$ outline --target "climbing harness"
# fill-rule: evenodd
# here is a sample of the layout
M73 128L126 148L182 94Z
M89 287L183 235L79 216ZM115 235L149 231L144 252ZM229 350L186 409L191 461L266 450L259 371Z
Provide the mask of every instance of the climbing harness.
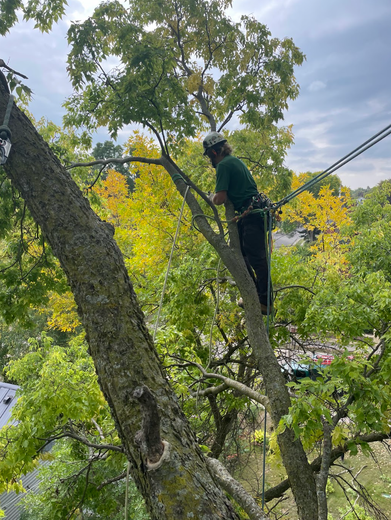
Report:
M236 216L232 220L232 222L237 222L251 213L261 213L268 214L272 207L272 203L270 199L263 193L258 193L257 195L253 196L249 202L238 211Z
M0 127L0 165L4 165L8 159L12 144L11 143L11 132L8 126L9 121L14 99L14 95L10 95L3 123Z
M259 213L263 213L266 221L266 215L271 216L268 220L269 224L269 237L273 228L272 222L279 219L279 213L281 213L281 207L328 176L373 146L386 137L391 134L391 125L389 125L376 134L322 172L317 175L312 179L304 184L276 203L272 203L263 193L252 198L247 207L241 208L238 215L233 218L231 222L237 222L241 219L246 217L250 214ZM271 285L270 276L271 248L271 242L270 240L268 257L269 269L268 292L268 307L267 318L269 321L270 301L270 289Z

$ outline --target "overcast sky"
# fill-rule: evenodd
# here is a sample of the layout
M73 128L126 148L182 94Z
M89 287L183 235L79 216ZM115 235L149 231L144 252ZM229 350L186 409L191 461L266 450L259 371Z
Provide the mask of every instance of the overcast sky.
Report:
M308 59L295 71L301 90L299 98L290 104L290 108L285 117L285 124L293 124L295 143L288 155L285 165L297 172L323 170L383 128L391 124L391 0L233 0L232 17L236 18L243 14L252 14L269 28L275 38L291 37ZM95 0L69 0L68 19L61 21L49 35L33 30L33 23L21 23L12 29L10 34L0 39L0 57L13 68L29 77L28 83L35 95L29 108L36 118L45 117L60 125L64 111L61 105L71 92L66 70L67 43L66 33L70 20L80 20L86 17L99 2ZM345 185L352 188L374 186L383 179L391 178L391 135L337 172ZM103 142L108 136L101 132L96 139Z

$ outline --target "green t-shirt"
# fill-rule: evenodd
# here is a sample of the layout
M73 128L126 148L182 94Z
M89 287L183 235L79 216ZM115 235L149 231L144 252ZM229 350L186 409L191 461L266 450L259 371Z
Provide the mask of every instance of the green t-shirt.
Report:
M228 155L219 162L216 169L216 185L215 192L223 191L227 191L227 195L233 204L236 211L239 211L247 200L259 193L255 182L250 172L244 163L239 159L233 156Z

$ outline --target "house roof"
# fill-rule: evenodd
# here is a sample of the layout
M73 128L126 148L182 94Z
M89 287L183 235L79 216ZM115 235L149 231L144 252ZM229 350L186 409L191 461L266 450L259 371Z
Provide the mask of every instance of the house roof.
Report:
M27 494L23 493L16 494L14 491L9 493L4 493L0 495L0 508L5 512L5 516L3 520L19 520L22 512L23 511L19 503L22 498ZM38 477L39 467L32 472L29 473L22 478L23 487L26 489L26 492L34 491L38 487L39 483L39 475Z
M11 411L13 406L16 401L15 396L16 391L19 387L15 385L5 383L0 381L0 429L6 425L11 416Z
M0 381L0 429L5 426L10 419L12 408L17 400L15 394L19 387L18 386L6 383ZM18 493L11 492L9 493L4 493L0 495L0 507L5 513L4 520L19 520L22 511L18 504L25 493ZM38 476L38 469L34 470L34 471L22 477L22 481L24 488L28 491L36 489L39 483Z

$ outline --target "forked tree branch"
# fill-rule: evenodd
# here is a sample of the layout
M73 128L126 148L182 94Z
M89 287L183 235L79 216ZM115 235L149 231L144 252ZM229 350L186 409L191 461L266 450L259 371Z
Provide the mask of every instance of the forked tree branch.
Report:
M237 391L241 394L259 403L265 408L269 411L269 399L265 396L243 384L233 379L227 377L221 374L214 373L208 372L203 368L203 366L195 362L188 362L187 365L194 366L199 369L202 374L204 379L216 379L220 380L228 387Z

